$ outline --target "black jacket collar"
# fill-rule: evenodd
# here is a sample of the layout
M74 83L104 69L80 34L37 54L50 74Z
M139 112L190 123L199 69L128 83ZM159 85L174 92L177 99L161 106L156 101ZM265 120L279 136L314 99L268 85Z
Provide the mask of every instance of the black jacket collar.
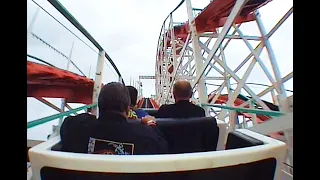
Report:
M106 122L123 123L127 123L127 118L120 113L121 112L105 111L107 112L100 113L98 120L102 122Z
M179 100L179 101L174 104L189 104L191 102L188 100Z

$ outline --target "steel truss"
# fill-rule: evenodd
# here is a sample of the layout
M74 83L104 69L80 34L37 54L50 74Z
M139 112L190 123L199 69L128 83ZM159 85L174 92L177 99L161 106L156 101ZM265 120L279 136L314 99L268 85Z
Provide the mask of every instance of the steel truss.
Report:
M191 82L195 92L192 99L195 103L203 105L208 103L210 98L210 104L215 104L221 96L222 92L227 92L227 102L223 105L235 107L237 97L241 92L245 92L252 98L236 107L242 108L255 109L260 108L267 111L271 111L265 102L260 99L263 96L272 94L273 103L279 107L279 111L286 114L292 112L292 102L293 96L287 97L286 89L284 87L284 83L293 78L293 72L282 77L271 45L269 39L290 16L294 12L292 7L287 12L271 30L267 33L264 27L258 10L253 12L254 21L259 29L260 36L244 34L241 29L241 25L246 23L233 23L247 0L237 0L231 12L224 23L223 27L217 29L213 32L198 33L195 23L195 18L190 0L186 0L185 4L187 8L189 28L185 42L175 37L174 28L174 24L180 24L173 20L173 14L172 11L162 26L158 43L157 50L155 73L156 83L156 102L160 105L174 102L172 91L172 87L175 81L183 79ZM213 113L218 119L228 122L230 132L236 128L247 128L250 120L254 126L263 125L258 123L256 114L251 114L249 118L245 118L240 126L238 122L238 114L233 110L219 109L203 106L209 114ZM225 50L230 42L230 40L243 40L246 47L250 50L250 54L242 61L236 61L240 64L235 68L231 68L225 55ZM270 120L264 130L270 133L278 131L284 132L284 136L280 137L288 144L288 163L293 167L293 150L292 145L293 133L293 128L277 129L275 127L284 122L289 127L293 120L287 117L274 120ZM271 85L267 88L259 93L255 93L246 83L249 75L257 64L261 68L268 79ZM269 61L272 67L271 71L261 59L261 53L264 48L267 52ZM209 84L214 81L219 82L216 89L212 93L208 93ZM232 90L231 81L236 82L236 88ZM237 75L240 70L245 73L241 76ZM259 44L254 47L251 45L253 41ZM292 173L292 169L286 171Z

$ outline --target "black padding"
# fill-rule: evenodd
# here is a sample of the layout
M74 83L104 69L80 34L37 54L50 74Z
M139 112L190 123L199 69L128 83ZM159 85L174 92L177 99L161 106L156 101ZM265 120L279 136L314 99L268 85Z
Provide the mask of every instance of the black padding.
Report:
M216 151L219 134L219 129L217 125L216 119L212 117L198 117L196 118L178 119L166 118L162 118L156 119L157 123L157 128L162 132L166 139L168 143L169 149L169 153L188 153L195 152Z
M263 142L259 140L244 134L237 131L235 131L228 134L226 149L233 149L249 147L260 145L261 145L265 144Z
M156 109L142 108L145 112L146 112L151 116L155 116L158 110Z
M116 142L121 143L127 143L134 144L134 150L126 153L137 155L154 154L168 154L168 146L163 136L159 131L155 131L152 127L143 125L137 120L127 120L125 116L114 112L106 112L102 114L101 113L98 119L89 114L80 114L76 116L66 118L63 123L60 130L61 143L62 145L61 151L77 153L88 153L89 143L90 138ZM108 143L100 147L99 152L111 151L110 146ZM129 124L128 121L137 121L139 124ZM112 153L117 153L115 148L114 148ZM113 146L111 147L116 148L117 147Z
M189 171L171 172L153 173L113 173L91 172L69 170L47 167L43 167L40 172L42 180L108 180L273 180L275 171L276 164L276 160L274 158L270 158L254 162L232 166L208 169L197 170ZM138 162L136 165L139 166Z
M52 151L62 151L62 143L60 142L58 143L51 148Z
M87 113L83 113L75 116L70 116L65 119L62 124L60 130L61 143L62 145L61 150L65 152L86 153L87 153L89 137L92 130L93 123L96 121L96 117L93 115Z

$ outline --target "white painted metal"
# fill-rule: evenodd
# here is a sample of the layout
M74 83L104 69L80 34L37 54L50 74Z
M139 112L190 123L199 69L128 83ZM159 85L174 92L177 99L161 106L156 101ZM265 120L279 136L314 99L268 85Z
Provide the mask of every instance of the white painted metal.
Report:
M249 130L263 134L267 134L274 133L280 131L285 131L292 130L293 128L293 113L289 113L285 115L280 117L274 118L268 121L261 124L258 124L250 128L249 129Z
M227 19L226 23L225 23L221 32L208 56L205 61L203 66L200 71L201 73L198 74L196 80L195 80L193 85L194 85L198 82L201 77L217 51L229 30L233 23L233 22L239 13L243 6L248 0L237 0L230 14Z
M29 39L33 30L35 22L37 18L40 8L38 6L35 13L35 14L32 19L28 28L27 29L27 38Z
M139 79L155 79L155 76L139 76Z
M101 88L102 79L102 75L104 62L105 51L103 50L102 49L99 53L97 64L96 74L94 83L93 96L92 101L93 99L93 103L97 103L98 101L98 96L100 92ZM93 108L91 113L98 116L98 110L97 108ZM118 79L121 80L121 77Z
M67 64L66 68L67 72L69 70L71 61L72 53L74 45L74 41L73 41L70 51ZM61 101L61 112L64 112L65 110L66 103L67 105L66 99L62 98ZM62 117L59 119L58 126L61 127L61 125L63 121L63 117ZM61 129L59 128L58 128L59 131ZM90 76L90 73L89 74Z
M44 142L45 141L33 140L27 139L27 147L31 147L30 148L35 146L39 144Z
M289 104L287 98L286 91L283 83L279 83L281 82L281 74L271 45L267 37L266 36L267 34L261 19L260 20L260 16L259 11L256 11L255 15L257 24L261 33L263 43L265 44L269 57L276 82L275 83L276 90L279 89L278 96L279 110L286 113L290 112L290 109ZM286 132L284 132L287 140L288 146L289 146L293 147L292 136ZM289 155L289 161L292 166L293 164L293 150Z
M199 76L200 78L194 80L198 82L198 87L199 99L201 103L205 103L207 99L207 94L206 90L205 83L204 79L200 77L201 73L201 69L203 65L200 48L199 42L199 38L197 32L193 14L192 11L192 9L191 0L186 0L186 2L188 17L189 26L192 40L193 56L196 66L196 71L197 77ZM209 112L207 111L206 111L207 113Z
M236 131L264 142L264 145L250 147L246 148L198 153L176 154L159 155L119 156L112 156L62 152L55 151L54 152L50 149L60 141L60 137L55 137L48 141L38 145L29 150L29 154L34 180L41 180L40 172L41 168L45 166L54 168L94 172L134 173L173 172L215 168L222 168L235 165L248 163L270 158L275 158L276 162L275 175L274 179L279 180L281 176L281 169L283 166L283 158L285 154L286 145L282 142L265 136L245 129L240 129ZM132 166L132 164L138 164L138 166Z
M167 37L168 33L173 31L174 20L173 22L174 12L170 16L170 21L168 29L163 28L159 39L156 66L156 92L157 102L161 104L173 102L170 98L172 94L171 88L175 80L182 79L189 80L194 88L194 94L192 101L198 103L208 102L208 97L206 93L207 88L206 85L211 83L219 85L214 90L210 96L211 100L211 105L217 103L222 94L227 93L228 99L226 105L235 106L238 96L245 92L250 96L248 101L243 101L238 107L244 108L271 110L263 100L268 94L272 98L271 103L280 106L280 111L286 114L293 111L292 96L287 99L284 83L294 77L292 72L282 77L273 51L269 39L290 16L293 12L293 8L290 8L268 33L264 28L257 10L254 14L256 24L251 23L252 26L256 26L260 34L249 34L240 28L241 24L234 24L234 20L237 16L246 2L246 0L237 0L223 27L219 28L212 32L198 33L195 24L190 0L185 1L187 7L189 31L188 40L185 41L176 37ZM262 72L267 78L269 87L259 92L254 91L247 83L248 79L252 76L250 72L255 68L256 61L261 68ZM242 40L245 46L250 52L243 60L239 59L231 59L229 60L225 50L229 47L230 41ZM219 120L225 120L226 117L229 122L230 130L237 126L237 114L231 111L225 110L218 111L212 108L210 111L215 113ZM249 118L245 118L241 128L248 128L252 125L246 124L251 120L253 127L258 126L257 120L258 116L250 112ZM280 125L281 129L270 126L270 129L284 131L286 136L285 141L291 147L289 140L293 140L293 136ZM173 72L170 77L174 77L171 83L168 83L169 78L166 66L169 62L174 64ZM172 44L175 44L175 48L179 53L176 61L169 61L169 57L175 58ZM230 68L229 61L236 61L239 63L235 68ZM262 52L265 47L268 56L262 58ZM168 48L166 41L161 41L167 38L172 43ZM261 60L265 58L269 58L269 62ZM293 150L290 150L288 154L292 154ZM266 65L270 62L271 68ZM271 119L269 123L275 123ZM232 90L231 85L235 85ZM291 160L288 164L292 165ZM254 45L250 42L256 42Z

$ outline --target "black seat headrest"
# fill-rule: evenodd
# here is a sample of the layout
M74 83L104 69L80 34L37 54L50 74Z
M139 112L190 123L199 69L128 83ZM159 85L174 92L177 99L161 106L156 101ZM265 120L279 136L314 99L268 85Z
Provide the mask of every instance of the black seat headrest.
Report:
M157 121L157 128L163 133L165 137L168 142L169 148L169 153L188 153L195 152L216 151L219 134L219 130L217 124L216 119L212 117L194 117L192 118L176 118L178 119L170 118L160 118L156 119Z
M265 144L263 142L259 140L249 136L237 131L233 131L235 132L230 132L228 135L226 147L226 150L233 149L249 147L261 145Z
M178 125L187 124L189 125L194 124L211 123L217 124L216 119L213 117L194 117L190 118L156 118L157 124L158 124L162 126L173 125Z

